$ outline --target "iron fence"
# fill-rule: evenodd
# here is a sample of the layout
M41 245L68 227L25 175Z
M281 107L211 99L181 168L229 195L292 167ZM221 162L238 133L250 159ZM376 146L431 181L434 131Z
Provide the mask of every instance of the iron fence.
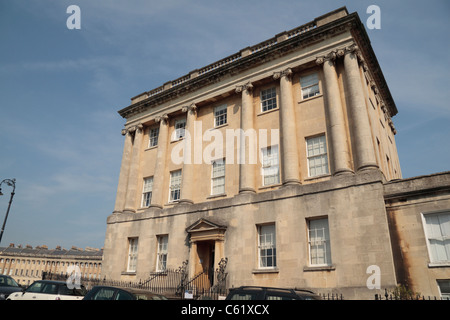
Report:
M193 276L192 278L188 278L187 261L183 262L182 266L177 269L169 269L159 272L151 273L149 277L145 280L133 281L106 279L97 279L81 277L79 279L80 283L84 285L88 291L95 286L112 286L147 290L156 293L162 294L169 298L176 299L183 299L187 298L194 299L211 299L216 300L227 294L227 288L226 284L227 274L225 271L227 259L223 259L219 264L219 268L215 270L205 270ZM49 280L58 280L67 281L70 275L64 274L42 273L42 279Z
M450 300L450 298L448 297L443 297L429 296L422 295L419 293L415 293L406 289L402 286L400 286L395 289L389 292L386 288L384 295L382 294L375 294L375 300Z

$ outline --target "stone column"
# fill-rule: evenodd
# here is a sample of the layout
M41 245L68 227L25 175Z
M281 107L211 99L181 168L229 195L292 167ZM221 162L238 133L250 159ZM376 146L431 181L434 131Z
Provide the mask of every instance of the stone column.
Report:
M193 196L192 192L194 188L194 168L193 157L194 129L194 124L196 117L197 108L195 104L192 104L189 106L181 108L183 112L187 112L187 116L185 130L186 134L184 140L185 145L184 154L184 160L182 170L181 197L178 203L193 203Z
M332 162L333 175L352 173L350 157L349 144L347 137L345 121L337 75L335 66L336 52L332 52L325 56L319 58L315 61L319 65L323 64L324 82L324 93L326 100L326 112L328 119L329 125L328 140L330 144L331 153L330 157Z
M281 132L280 137L280 141L281 168L282 172L281 176L283 185L296 184L300 184L299 164L297 144L297 139L295 114L292 91L292 70L289 68L281 72L274 73L274 79L280 79L280 105L279 116L280 122L279 126Z
M150 207L162 208L164 203L164 189L164 180L166 163L167 153L168 134L169 119L167 114L156 117L155 121L160 123L158 138L157 156L156 160L154 177L153 178L153 187Z
M132 151L132 138L133 140L132 133L127 129L123 129L122 133L125 137L122 160L121 165L117 190L116 197L115 205L113 213L120 213L124 211L125 205L126 196L128 184L128 178L129 174L130 162Z
M345 80L348 91L349 111L350 125L356 153L355 166L356 170L371 169L378 168L376 161L368 115L363 90L358 62L358 48L355 44L345 48L344 57Z
M242 93L241 114L241 124L240 147L240 151L241 155L245 155L241 159L239 154L236 156L240 159L239 174L239 193L255 193L255 171L254 164L250 163L250 159L257 156L257 154L251 156L250 153L255 152L255 146L251 146L251 142L256 143L256 141L251 139L251 135L254 134L254 126L253 121L254 117L253 98L253 85L250 83L236 87L236 93ZM246 138L247 134L249 138Z
M189 277L191 277L195 275L196 266L198 265L198 261L199 259L197 249L197 242L195 241L190 241L189 261L188 267L189 269L188 273Z
M127 191L124 212L136 212L137 194L137 189L139 173L140 152L142 147L143 127L141 123L133 128L135 137L134 138L133 147L130 165L129 170L129 174Z

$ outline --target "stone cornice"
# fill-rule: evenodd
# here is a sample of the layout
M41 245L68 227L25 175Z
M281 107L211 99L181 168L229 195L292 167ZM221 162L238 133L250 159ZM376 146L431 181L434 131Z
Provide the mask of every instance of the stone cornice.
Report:
M370 45L370 41L357 13L353 13L316 27L316 20L270 39L250 48L243 49L240 52L201 69L192 72L163 86L133 98L134 103L122 109L118 113L126 119L176 98L197 90L201 88L221 81L224 77L237 74L248 69L278 58L299 49L324 40L346 31L351 31L359 48L363 47L361 53L373 74L373 78L385 100L391 116L395 115L397 111L375 55Z

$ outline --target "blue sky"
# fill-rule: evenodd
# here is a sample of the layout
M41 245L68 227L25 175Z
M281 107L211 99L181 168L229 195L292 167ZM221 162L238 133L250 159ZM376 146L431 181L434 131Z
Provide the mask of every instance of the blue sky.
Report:
M0 247L9 243L71 247L103 247L107 217L113 211L124 138L120 134L124 121L116 111L130 104L130 98L273 36L308 22L321 15L345 5L350 12L357 12L364 23L370 15L365 12L369 5L378 5L381 10L381 29L366 30L400 113L393 120L398 132L396 139L404 178L450 170L449 42L450 22L450 2L446 0L413 1L355 0L348 1L328 0L266 0L228 1L82 0L11 1L0 0L0 179L16 178L16 193ZM69 30L65 24L70 15L65 11L69 5L78 5L81 10L81 30ZM0 223L4 217L11 188L3 184L4 196L0 197Z

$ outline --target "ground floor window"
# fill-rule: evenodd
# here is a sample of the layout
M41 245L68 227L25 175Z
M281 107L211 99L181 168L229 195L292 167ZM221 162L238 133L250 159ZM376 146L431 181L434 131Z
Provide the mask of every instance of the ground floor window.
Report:
M167 269L167 265L168 245L168 235L162 235L157 237L158 241L157 265L157 271L164 271Z
M436 213L424 214L425 226L425 230L431 263L450 263L450 212L440 212Z
M136 272L137 261L138 251L138 238L129 238L129 242L128 259L127 272Z
M308 221L308 238L310 261L310 266L331 266L331 249L329 232L328 221L327 217L321 219L313 219Z
M442 299L449 300L450 298L450 280L448 279L446 280L437 280L441 296Z
M259 268L275 268L277 264L276 263L276 237L275 224L271 224L269 225L262 225L258 227L258 234Z

